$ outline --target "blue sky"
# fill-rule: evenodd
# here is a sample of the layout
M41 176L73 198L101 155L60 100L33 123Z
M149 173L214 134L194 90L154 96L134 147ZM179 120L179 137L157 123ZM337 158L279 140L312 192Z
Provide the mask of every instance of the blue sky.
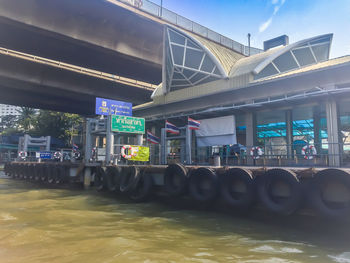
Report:
M241 43L247 44L247 34L251 32L252 38L252 46L262 48L263 41L284 34L288 35L291 43L310 37L327 33L334 33L333 43L331 53L331 57L337 57L350 54L350 0L223 0L219 1L211 0L163 0L163 6L173 11L205 26L213 30ZM161 0L151 0L159 5Z

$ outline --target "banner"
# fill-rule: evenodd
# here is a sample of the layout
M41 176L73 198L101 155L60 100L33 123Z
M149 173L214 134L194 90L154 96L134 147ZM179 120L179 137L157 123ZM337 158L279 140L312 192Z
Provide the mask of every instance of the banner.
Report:
M137 161L148 162L150 157L150 151L149 147L137 146L132 146L134 155L131 159L128 159L132 161Z
M197 143L198 147L213 146L229 145L237 143L236 137L236 133L235 116L225 116L222 117L207 119L200 120L200 129L196 131Z

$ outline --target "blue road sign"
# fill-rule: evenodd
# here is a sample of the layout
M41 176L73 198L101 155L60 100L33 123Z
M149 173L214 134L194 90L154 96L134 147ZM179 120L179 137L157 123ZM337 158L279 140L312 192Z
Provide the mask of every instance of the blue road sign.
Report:
M131 103L113 100L101 98L96 97L96 109L95 113L98 115L115 115L132 116L132 105Z
M51 152L40 152L40 159L51 159Z

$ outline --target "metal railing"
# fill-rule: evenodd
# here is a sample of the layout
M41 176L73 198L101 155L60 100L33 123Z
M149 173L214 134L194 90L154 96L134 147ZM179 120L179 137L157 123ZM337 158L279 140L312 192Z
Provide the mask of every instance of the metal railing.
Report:
M316 147L316 153L308 152L310 153L302 154L302 148L306 145L290 145L286 144L276 145L264 145L260 146L263 153L258 156L252 156L250 152L252 146L247 146L239 150L233 150L233 147L216 147L217 151L216 153L213 149L215 147L201 147L192 149L192 165L214 165L214 159L216 155L219 155L221 160L221 165L226 166L259 166L282 167L326 167L333 166L350 167L350 144L341 143L339 144L321 143L323 144L309 144L308 146ZM176 146L167 146L166 155L167 164L176 162L186 164L185 161L186 160L185 151L181 145ZM155 145L154 156L152 157L156 162L151 164L159 164L159 151L155 148L159 145ZM334 148L336 153L332 153L331 148Z
M146 0L139 1L131 0L117 0L119 1L140 9L152 15L160 18L168 22L184 29L192 32L224 46L245 55L252 55L257 54L263 52L263 50L256 48L250 47L250 53L249 51L249 47L215 32L212 30L184 17L173 12L150 1Z

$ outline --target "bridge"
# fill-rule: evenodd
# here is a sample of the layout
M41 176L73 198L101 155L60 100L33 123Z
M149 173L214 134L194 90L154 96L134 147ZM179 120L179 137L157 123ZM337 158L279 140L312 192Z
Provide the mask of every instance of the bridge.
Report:
M0 65L0 88L1 96L0 103L14 104L46 109L79 113L88 115L93 114L93 104L96 96L129 101L138 104L149 101L151 93L162 80L163 38L164 24L170 24L200 37L222 49L241 55L249 53L247 47L214 32L202 26L147 1L143 1L141 6L135 6L135 1L93 0L0 0ZM251 53L258 50L251 49Z

